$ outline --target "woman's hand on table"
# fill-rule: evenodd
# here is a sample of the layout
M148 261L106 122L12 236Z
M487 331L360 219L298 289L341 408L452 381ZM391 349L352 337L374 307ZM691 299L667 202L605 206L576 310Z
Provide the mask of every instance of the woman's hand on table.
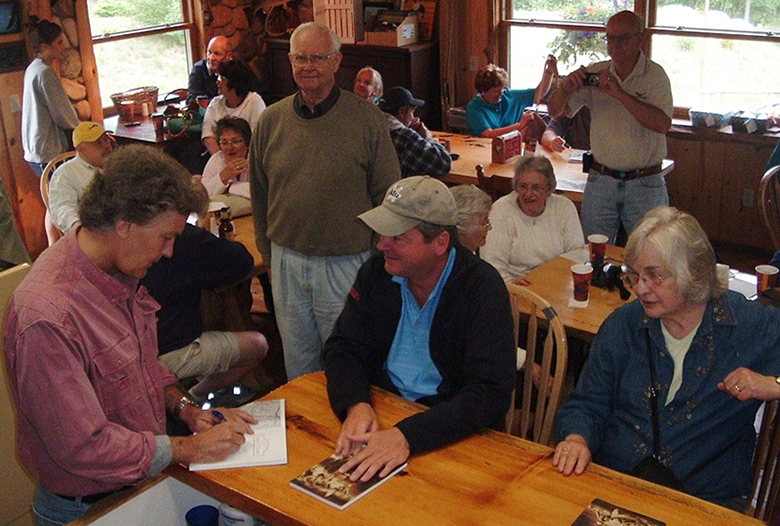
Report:
M516 285L527 286L531 284L531 282L526 274L522 274L515 278L515 279L512 283Z
M229 160L224 169L220 173L220 179L224 185L226 185L237 177L248 168L248 160L244 158Z
M556 446L552 463L560 473L566 476L573 474L581 475L585 470L591 460L591 453L585 439L581 435L571 434L564 440L560 442Z
M780 386L775 377L762 375L744 367L739 367L727 375L722 382L718 383L717 387L732 397L740 401L746 401L752 399L756 399L766 401L780 399Z

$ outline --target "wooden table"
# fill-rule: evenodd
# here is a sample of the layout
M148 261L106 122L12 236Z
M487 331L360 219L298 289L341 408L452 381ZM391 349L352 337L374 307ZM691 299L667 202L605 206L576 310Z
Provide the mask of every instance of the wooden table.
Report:
M450 139L452 153L458 153L459 158L453 161L450 173L441 179L445 182L451 184L477 184L476 165L482 165L486 176L497 176L511 179L514 171L514 162L504 164L492 163L492 139L472 137L465 135L440 132L433 132L433 136L441 140ZM557 181L556 191L563 194L577 204L581 202L588 174L582 172L582 162L571 163L560 153L548 150L539 144L537 148L537 155L542 155L548 158L553 166ZM662 164L662 174L666 175L674 169L674 161L665 158Z
M564 257L558 257L535 268L527 275L532 283L528 287L552 304L570 335L585 341L591 341L604 321L613 311L627 302L620 299L618 290L609 291L605 289L591 286L590 291L588 308L574 308L569 306L569 301L573 296L573 283L570 270L574 262ZM620 265L623 261L624 248L608 245L606 254L607 262ZM585 255L580 263L586 262L588 256Z
M571 524L592 500L598 498L663 521L670 525L761 524L755 520L715 505L593 464L582 476L563 477L552 466L550 448L496 432L488 431L438 451L412 457L406 470L345 510L339 511L290 487L288 482L332 453L341 426L328 405L324 373L314 373L296 379L269 394L266 398L284 398L286 402L288 465L226 470L190 472L183 466L169 466L167 473L196 489L273 524L337 524L341 525L422 524ZM409 415L421 410L420 406L378 389L373 389L373 402L383 426L390 426Z
M152 120L150 116L136 116L133 122L139 122L140 124L136 126L124 126L127 122L123 117L118 114L104 119L103 125L105 130L114 135L120 143L128 143L137 142L154 145L162 145L183 137L187 134L177 137L166 132L161 135L156 134ZM156 111L162 113L168 105L159 105Z
M252 214L240 217L233 220L236 235L235 240L241 243L252 255L254 259L255 267L259 267L264 265L262 256L257 248L255 237L255 231L254 226L253 217Z

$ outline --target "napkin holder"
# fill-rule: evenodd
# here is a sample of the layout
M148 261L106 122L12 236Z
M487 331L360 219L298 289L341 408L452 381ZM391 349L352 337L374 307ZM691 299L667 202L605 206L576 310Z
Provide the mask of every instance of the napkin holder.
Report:
M516 156L522 155L523 151L522 140L522 136L520 132L516 130L493 138L492 143L492 163L503 164L507 164Z

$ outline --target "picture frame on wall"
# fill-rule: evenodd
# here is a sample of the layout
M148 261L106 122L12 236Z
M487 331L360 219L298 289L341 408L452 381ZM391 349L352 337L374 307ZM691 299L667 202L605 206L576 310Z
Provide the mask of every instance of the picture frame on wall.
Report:
M363 0L364 15L363 20L364 24L368 23L371 18L376 16L380 11L397 9L396 3L392 1L375 1Z
M18 0L0 0L0 35L15 33L20 32L21 28L21 12L19 2Z

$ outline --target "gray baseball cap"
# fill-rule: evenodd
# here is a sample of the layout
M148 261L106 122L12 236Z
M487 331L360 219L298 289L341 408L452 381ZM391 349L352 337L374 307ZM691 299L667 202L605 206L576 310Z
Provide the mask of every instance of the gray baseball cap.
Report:
M440 181L429 176L412 176L398 181L388 189L382 204L358 216L362 220L372 229L383 236L390 237L400 235L412 229L422 221L442 226L456 226L458 218L457 208L454 198L446 185Z

